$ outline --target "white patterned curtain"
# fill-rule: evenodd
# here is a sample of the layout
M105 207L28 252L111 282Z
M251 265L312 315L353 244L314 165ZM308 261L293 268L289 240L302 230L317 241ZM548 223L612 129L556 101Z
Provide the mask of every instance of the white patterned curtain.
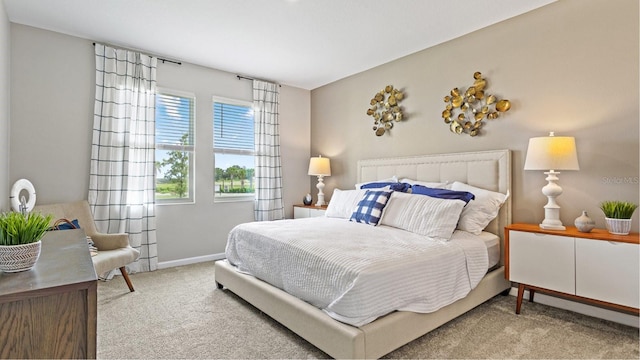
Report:
M282 194L282 177L279 140L278 107L278 98L279 92L277 84L262 81L254 79L253 84L255 139L255 177L256 181L255 190L255 221L279 220L284 218L284 208Z
M129 265L128 270L132 272L157 270L157 258L155 210L155 113L156 71L157 59L140 53L114 48L95 43L96 71L96 87L88 201L91 207L98 231L106 233L128 233L131 246L139 250L141 254L139 260Z

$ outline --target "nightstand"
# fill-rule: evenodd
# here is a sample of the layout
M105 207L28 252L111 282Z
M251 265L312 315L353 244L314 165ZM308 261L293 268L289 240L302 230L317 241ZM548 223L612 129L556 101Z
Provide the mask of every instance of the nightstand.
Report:
M322 206L307 205L299 204L295 204L294 207L294 219L298 218L319 217L325 216L325 214L327 207L326 205Z
M614 235L603 229L594 229L588 233L579 232L575 227L567 227L565 231L541 229L537 224L513 224L505 227L505 278L519 284L516 308L516 314L520 313L524 290L529 290L529 301L532 301L536 291L573 300L590 303L634 314L639 314L640 294L640 239L638 233L632 233L628 235Z

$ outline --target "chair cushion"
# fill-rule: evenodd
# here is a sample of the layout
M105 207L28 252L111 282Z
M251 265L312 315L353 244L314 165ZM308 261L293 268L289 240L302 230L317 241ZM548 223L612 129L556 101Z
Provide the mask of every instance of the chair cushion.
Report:
M139 251L129 246L127 247L112 250L98 251L97 255L92 257L93 262L97 275L99 276L109 271L122 267L135 261L139 256Z
M95 246L101 251L110 250L114 250L119 248L123 248L129 246L129 239L127 234L113 234L95 233L90 236L94 242Z

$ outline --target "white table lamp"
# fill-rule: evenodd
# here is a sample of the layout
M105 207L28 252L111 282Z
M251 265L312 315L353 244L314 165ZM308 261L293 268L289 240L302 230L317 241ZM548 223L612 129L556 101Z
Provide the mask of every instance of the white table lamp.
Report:
M308 175L318 176L318 182L316 186L318 190L318 200L315 206L322 206L327 204L324 200L324 195L323 191L324 187L323 176L331 176L330 162L330 158L323 158L320 154L320 156L311 158L309 164Z
M556 182L560 179L556 176L561 173L555 170L579 170L575 141L574 137L563 137L555 136L551 131L548 137L542 137L530 138L525 161L524 170L545 170L546 178L548 182L542 189L542 193L548 198L548 203L544 206L545 212L545 218L540 225L541 229L562 230L566 230L559 218L559 213L560 207L556 201L556 197L562 194L562 189Z

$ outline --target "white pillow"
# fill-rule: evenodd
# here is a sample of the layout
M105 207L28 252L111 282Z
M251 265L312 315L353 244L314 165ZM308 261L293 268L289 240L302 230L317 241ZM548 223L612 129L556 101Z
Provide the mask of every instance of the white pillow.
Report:
M372 183L377 183L392 182L397 183L398 181L398 179L395 175L390 178L377 180L375 181L369 181L355 184L355 189L360 189L362 185Z
M418 234L435 238L441 240L449 240L456 228L461 213L466 203L461 200L442 199L421 195L415 195L399 192L394 192L385 208L380 224L398 228Z
M478 188L473 186L456 181L451 186L451 190L466 191L473 193L475 195L475 199L469 202L462 212L457 228L474 234L479 235L486 227L498 214L500 208L509 195Z
M346 190L334 189L333 193L330 199L325 215L326 217L341 218L349 219L350 218L358 203L363 197L366 192L366 189L350 190Z
M447 184L447 182L428 182L415 180L407 178L403 179L399 181L403 183L408 183L412 185L419 185L428 187L433 188L444 188Z

